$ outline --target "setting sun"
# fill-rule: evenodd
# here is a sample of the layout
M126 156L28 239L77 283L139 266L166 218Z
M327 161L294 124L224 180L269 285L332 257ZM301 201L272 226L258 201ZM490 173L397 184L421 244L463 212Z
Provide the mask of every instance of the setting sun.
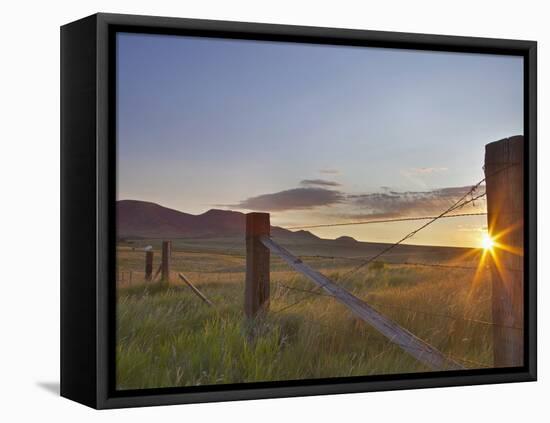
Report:
M484 250L490 250L492 249L494 245L494 241L491 236L487 233L484 233L482 237L481 244Z

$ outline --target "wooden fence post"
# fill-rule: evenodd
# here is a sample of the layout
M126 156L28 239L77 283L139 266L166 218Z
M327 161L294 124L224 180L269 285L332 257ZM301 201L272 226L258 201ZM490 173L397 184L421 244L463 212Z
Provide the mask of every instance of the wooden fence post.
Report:
M253 318L260 312L266 312L269 308L270 286L270 250L264 246L260 239L263 236L270 236L270 215L267 213L248 213L246 216L246 273L245 296L245 314L247 318Z
M523 326L524 322L524 283L523 279L524 223L524 143L523 136L516 136L487 144L485 152L485 164L488 222L488 231L495 244L491 255L492 289L493 338L494 367L522 366L524 362Z
M152 281L153 273L153 269L154 251L152 250L148 250L150 251L146 251L145 262L145 280L149 282Z
M164 282L169 282L170 278L170 269L171 247L171 241L163 241L162 244L161 270L161 280Z

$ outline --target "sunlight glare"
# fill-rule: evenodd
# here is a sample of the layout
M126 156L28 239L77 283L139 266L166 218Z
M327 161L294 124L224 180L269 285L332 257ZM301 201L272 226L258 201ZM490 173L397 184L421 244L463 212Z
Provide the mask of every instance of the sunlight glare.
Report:
M492 249L494 245L494 241L491 236L487 233L484 233L482 237L481 244L484 250L492 250Z

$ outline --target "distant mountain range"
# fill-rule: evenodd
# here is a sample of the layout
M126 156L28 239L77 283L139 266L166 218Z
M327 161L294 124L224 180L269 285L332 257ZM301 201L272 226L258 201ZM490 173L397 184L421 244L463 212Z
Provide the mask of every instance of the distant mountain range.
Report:
M212 209L202 214L195 215L164 207L155 203L135 200L122 200L116 202L117 216L117 238L159 238L228 237L245 236L246 217L244 213L226 210ZM271 235L278 237L286 237L307 240L320 240L317 236L307 231L298 231L294 232L275 226L271 226Z
M133 200L123 200L116 203L117 213L117 238L121 241L131 241L134 246L140 244L139 240L166 239L188 239L193 246L194 239L199 239L203 244L209 237L212 241L212 249L236 249L241 252L245 235L246 218L244 213L226 210L212 209L202 214L196 215L182 212L149 202ZM304 255L323 255L351 257L371 257L389 245L373 242L360 242L349 236L342 236L336 239L324 239L304 230L294 232L280 227L271 226L271 236L291 249L293 253ZM406 245L400 245L384 256L384 261L404 262L408 260L414 262L444 262L460 259L464 254L464 248Z

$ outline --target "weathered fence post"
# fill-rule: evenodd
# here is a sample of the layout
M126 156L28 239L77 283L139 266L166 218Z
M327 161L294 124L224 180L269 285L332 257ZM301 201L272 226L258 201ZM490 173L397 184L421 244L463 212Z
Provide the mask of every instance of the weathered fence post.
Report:
M524 143L523 136L516 136L487 144L485 152L485 164L488 222L488 232L495 242L492 257L492 309L494 326L493 332L494 367L522 366L524 361L523 325L524 321L524 283L523 279L524 219Z
M269 307L270 287L270 250L264 246L260 240L261 236L270 236L270 215L267 213L248 213L246 216L246 274L245 297L245 314L247 318L254 318L258 313L267 311Z
M145 280L149 282L152 281L153 273L153 269L154 251L152 250L148 250L150 251L146 251L145 262Z
M171 247L171 241L163 241L162 244L161 270L161 280L164 282L169 282L170 278L170 269Z

